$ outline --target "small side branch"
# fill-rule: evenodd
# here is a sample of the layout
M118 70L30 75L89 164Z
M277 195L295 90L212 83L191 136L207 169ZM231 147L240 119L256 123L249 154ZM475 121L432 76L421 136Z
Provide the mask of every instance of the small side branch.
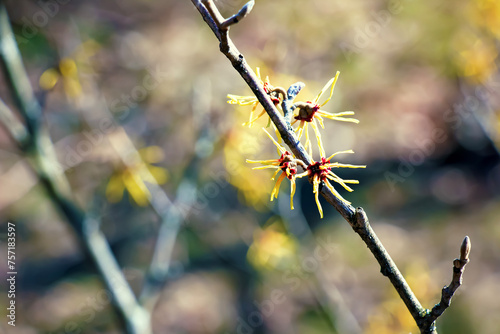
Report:
M467 235L464 239L460 248L460 258L453 261L452 274L452 282L447 286L443 287L441 299L439 303L435 305L425 319L424 327L426 331L421 333L435 333L435 322L451 304L451 300L455 293L462 283L464 270L469 261L469 256L471 248L471 243L470 239Z
M294 108L293 103L294 99L305 85L303 82L298 82L296 83L291 85L288 90L286 96L283 100L282 104L282 108L284 112L284 116L287 123L291 126Z
M249 14L253 7L255 3L254 0L252 0L245 4L238 13L225 20L225 21L220 24L220 28L223 29L227 29L232 25L237 23L240 21Z

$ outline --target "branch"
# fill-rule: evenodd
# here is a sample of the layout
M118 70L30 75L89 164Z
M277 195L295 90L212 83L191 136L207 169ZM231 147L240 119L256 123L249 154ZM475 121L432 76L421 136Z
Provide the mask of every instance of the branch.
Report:
M53 145L47 133L39 128L42 114L40 106L35 97L14 38L5 7L0 3L0 59L8 84L20 113L26 123L26 129L20 123L16 125L17 129L13 133L13 137L26 155L31 158L31 164L34 170L48 194L49 197L73 228L83 245L86 252L96 267L106 287L110 291L115 309L125 324L129 333L138 334L146 334L151 332L149 316L138 304L132 291L120 269L104 235L99 229L99 223L85 214L70 198L65 177L56 173L54 168L57 164ZM0 110L4 116L0 120L7 126L16 119L8 114L9 110L0 105Z
M469 257L471 246L470 238L466 236L463 241L460 248L460 258L453 261L453 267L452 280L450 284L442 288L442 296L440 302L434 306L425 319L424 326L428 332L421 332L424 333L435 333L435 322L438 317L442 315L445 310L450 306L452 297L453 297L456 291L462 285L462 278L465 267L469 261Z
M214 33L219 40L221 52L230 60L232 64L251 89L277 128L282 138L287 145L296 157L301 160L307 165L311 164L313 160L307 153L305 149L298 139L289 122L288 123L275 106L268 95L264 90L252 68L246 62L244 56L240 53L231 40L227 35L227 31L220 28L220 22L224 21L218 10L211 0L203 0L204 5L201 0L191 0ZM320 191L323 196L347 221L351 221L355 214L355 208L340 200L326 187L321 187ZM287 114L287 118L292 116ZM211 12L214 13L212 17Z
M305 165L310 165L312 160L296 136L290 124L293 113L293 99L304 84L298 83L291 86L287 93L287 97L283 101L282 106L284 113L284 118L264 90L252 69L246 62L244 57L234 45L228 35L227 23L211 0L191 0L220 42L220 50L230 61L233 66L249 86L263 107L278 130L282 139L298 159L302 160ZM392 259L370 226L367 216L362 208L355 209L354 207L339 200L326 186L321 186L320 191L321 195L338 211L365 243L381 266L381 273L389 279L415 320L422 333L431 333L426 326L429 321L432 325L435 320L446 308L454 292L458 287L457 283L451 284L443 292L442 302L435 307L431 312L423 308ZM250 3L245 6L251 7ZM239 12L244 12L244 8ZM249 10L245 10L246 15Z
M381 266L381 273L389 279L417 323L421 322L426 313L425 309L421 305L388 253L371 227L367 216L362 208L358 208L357 210L355 219L351 226L356 233L360 236Z

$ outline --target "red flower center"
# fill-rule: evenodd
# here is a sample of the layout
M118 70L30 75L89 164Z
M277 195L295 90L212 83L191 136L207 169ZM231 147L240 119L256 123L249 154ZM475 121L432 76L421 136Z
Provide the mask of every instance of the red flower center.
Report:
M291 180L293 177L297 172L297 165L293 158L292 154L287 151L286 152L282 154L279 160L280 161L280 165L279 165L281 169L287 176L287 178ZM285 172L288 170L288 173Z
M323 168L325 169L319 168L331 162L329 161L331 160L325 160L327 159L323 157L322 156L321 161L315 162L307 167L307 169L309 172L309 177L313 177L314 175L318 175L321 181L325 181L329 172L332 168Z
M277 93L273 92L274 87L267 82L265 82L263 86L264 91L269 95L274 105L278 105L280 102L280 101L279 97L275 96L276 94Z
M317 104L313 104L311 101L307 101L307 104L299 109L299 113L297 116L293 117L298 120L308 122L312 122L313 119L315 114L320 108L321 107Z

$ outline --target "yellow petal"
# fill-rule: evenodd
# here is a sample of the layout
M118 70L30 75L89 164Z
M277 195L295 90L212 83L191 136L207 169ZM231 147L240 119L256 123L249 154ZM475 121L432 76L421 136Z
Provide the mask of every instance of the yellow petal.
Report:
M39 84L41 88L45 90L49 90L53 88L56 84L60 76L57 70L51 68L43 72L39 80Z
M277 169L281 168L279 166L271 165L268 165L264 166L260 166L251 168L257 170L272 168L279 168Z
M279 164L279 161L277 159L263 160L254 160L246 159L246 162L249 163L253 163L270 164Z
M327 176L327 178L342 185L347 191L351 192L354 190L345 184L345 183L342 179L335 174L331 172L329 172Z
M64 88L65 91L68 97L74 98L80 96L82 92L82 88L78 78L67 77L63 79Z
M316 98L315 97L314 103L318 103L319 100L323 94L328 88L331 84L330 96L319 106L323 106L329 102L333 94L334 89L340 73L341 72L337 71L335 77L331 79L327 83L320 92Z
M154 178L153 182L148 182L153 183L162 184L166 183L169 177L169 173L168 170L162 167L155 166L151 165L148 165L147 167L150 173L153 177Z
M158 146L147 146L149 147L142 148L138 150L139 153L143 160L149 163L156 163L160 162L164 160L165 156L164 152L162 148Z
M105 193L107 198L109 202L114 203L118 202L123 198L123 194L125 187L123 182L122 175L121 173L116 173L111 176L111 177L106 187Z
M264 108L262 111L256 118L252 119L251 120L252 115L253 114L251 114L249 122L243 123L243 126L247 126L247 124L250 128L252 126L254 122L264 115L266 112Z
M146 206L149 202L151 195L141 178L140 178L135 174L131 172L126 172L123 176L123 180L126 188L129 193L134 201L140 206Z
M277 198L278 198L279 188L280 190L280 185L284 178L285 178L285 174L283 172L278 179L275 185L271 194L271 201L273 201L274 197Z
M274 180L276 176L280 170L279 167L273 175L271 179L272 180Z
M283 155L286 151L286 149L280 145L280 144L275 141L273 137L269 134L265 128L262 128L266 133L268 136L273 142Z
M78 73L77 66L74 60L70 58L64 58L60 61L59 66L62 75L66 77L72 77L74 78L78 76Z
M232 104L237 104L241 106L251 105L252 104L259 101L258 100L255 96L243 96L228 94L227 96L230 100L227 101L227 103Z
M320 133L318 128L315 122L315 119L312 120L311 125L315 133L318 145L320 152L320 156L323 157L325 156L325 152L323 146Z
M352 154L355 152L352 150L345 150L343 151L339 151L333 154L325 160L330 160L334 157L339 154Z
M334 188L329 182L324 182L325 184L336 197L348 205L352 203L348 201L343 198Z
M337 116L334 114L329 113L325 111L320 110L319 112L318 110L320 116L333 120L346 122L350 122L358 124L359 123L359 119L340 117L342 116Z

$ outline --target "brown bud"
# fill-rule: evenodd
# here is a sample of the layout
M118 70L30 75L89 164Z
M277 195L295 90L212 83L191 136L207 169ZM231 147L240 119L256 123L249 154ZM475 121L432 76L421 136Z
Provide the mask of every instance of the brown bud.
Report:
M471 248L471 244L470 239L468 236L466 236L463 241L460 250L460 260L463 261L468 261Z

